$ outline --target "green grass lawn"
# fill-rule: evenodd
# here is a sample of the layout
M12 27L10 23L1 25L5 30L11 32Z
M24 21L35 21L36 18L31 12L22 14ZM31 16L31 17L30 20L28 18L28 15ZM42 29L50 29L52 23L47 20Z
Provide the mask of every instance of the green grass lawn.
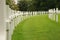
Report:
M46 15L42 15L38 16L34 16L23 21L19 24L17 26L14 31L12 36L12 40L60 40L60 25L54 21L50 21L52 20L48 19L48 16ZM60 19L59 18L59 20L60 20Z

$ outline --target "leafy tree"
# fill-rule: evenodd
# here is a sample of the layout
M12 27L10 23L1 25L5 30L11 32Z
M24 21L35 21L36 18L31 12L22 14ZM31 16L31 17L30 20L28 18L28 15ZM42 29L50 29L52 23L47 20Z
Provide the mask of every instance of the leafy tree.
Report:
M11 4L11 0L6 0L6 5L10 5Z
M26 0L25 3L24 0L23 0L23 2L20 2L19 3L20 12L21 10L26 11L40 11L45 10L46 11L50 9L57 8L59 8L60 10L60 0L33 0L29 2L30 1L27 2Z
M19 1L18 6L20 11L27 11L27 6L28 6L26 1Z
M6 0L6 4L9 5L10 8L17 11L19 10L19 8L17 4L15 4L15 2L11 0Z

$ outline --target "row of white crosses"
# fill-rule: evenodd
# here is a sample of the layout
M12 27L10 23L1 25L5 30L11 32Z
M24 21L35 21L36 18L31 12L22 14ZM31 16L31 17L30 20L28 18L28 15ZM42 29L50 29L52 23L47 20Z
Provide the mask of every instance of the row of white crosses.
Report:
M11 35L10 32L11 30L8 29L11 27L11 24L13 20L15 20L16 18L20 17L19 19L16 19L19 20L20 19L20 20L22 19L23 20L22 16L23 16L23 12L20 12L20 11L14 11L13 14L8 17L8 19L6 20L6 26L7 26L7 40L10 40L11 36L10 36ZM27 14L27 13L26 13ZM21 18L21 19L20 18ZM18 22L17 22L18 23ZM17 25L17 24L16 25ZM14 25L15 26L15 25ZM13 27L13 26L12 27Z
M55 9L50 9L49 12L49 17L50 19L55 21L58 22L58 9L57 7L55 11Z
M7 20L6 19L7 27L10 27L11 26L7 26L10 25L12 20L13 20L19 16L23 15L23 12L19 12L18 10L18 13L15 13L9 16ZM55 9L50 9L49 12L49 18L52 19L56 20L57 23L58 21L58 17L57 12L58 14L58 9L57 7L55 11ZM7 36L8 38L9 29L7 28ZM41 14L46 13L48 12L42 12L44 11L38 13L43 13ZM37 12L34 12L35 15ZM9 38L6 39L9 40ZM27 11L26 14L28 13ZM30 13L32 13L31 11ZM24 11L24 13L25 13L25 12Z
M8 19L6 20L6 26L7 26L6 31L7 31L7 40L11 40L11 35L13 34L10 32L12 30L13 26L11 26L13 20L15 20L16 18L21 15L19 13L14 13L8 17ZM14 23L15 24L15 23ZM17 25L17 24L16 25ZM14 25L15 26L15 25ZM11 27L12 27L12 28ZM11 30L10 29L11 29ZM10 33L11 33L11 34Z
M7 40L10 40L9 32L10 32L9 28L11 27L11 24L13 20L19 17L17 16L20 16L20 18L23 14L23 12L17 11L13 11L12 13L14 14L9 15L7 20L6 20L7 32L7 38L8 36ZM28 17L28 13L31 14L32 16L32 12L29 13L30 12L24 12L24 14L26 14ZM33 15L36 14L37 16L37 11L36 13L35 11ZM43 12L38 12L41 13L46 13L42 11ZM8 11L9 11L9 10L8 9ZM22 17L22 19L23 19L23 18ZM17 19L17 20L18 20L19 19Z

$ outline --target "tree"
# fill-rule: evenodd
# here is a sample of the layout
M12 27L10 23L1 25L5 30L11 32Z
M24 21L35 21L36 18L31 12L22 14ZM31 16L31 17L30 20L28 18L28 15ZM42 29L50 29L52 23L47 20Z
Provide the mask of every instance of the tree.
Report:
M19 9L19 8L17 4L16 5L14 1L10 0L6 0L6 4L10 6L9 7L13 10L14 10L18 11Z
M29 11L46 11L50 9L57 8L59 8L60 10L60 0L34 0L27 2L27 1L20 3L22 2L19 2L19 6L20 10ZM23 1L24 1L25 0L23 0Z
M27 8L28 6L26 1L19 1L18 6L20 11L27 11Z
M6 5L10 5L12 0L6 0Z

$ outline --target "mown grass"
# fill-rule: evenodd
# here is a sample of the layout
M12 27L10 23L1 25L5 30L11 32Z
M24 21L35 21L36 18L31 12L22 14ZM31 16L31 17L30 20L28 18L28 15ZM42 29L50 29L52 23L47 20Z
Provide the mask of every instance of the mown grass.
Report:
M42 15L38 16L34 16L21 22L22 23L18 24L14 31L12 36L12 40L60 40L60 25L54 21L50 21L52 20L48 19L48 16L46 15ZM60 20L60 19L59 18L59 20Z

